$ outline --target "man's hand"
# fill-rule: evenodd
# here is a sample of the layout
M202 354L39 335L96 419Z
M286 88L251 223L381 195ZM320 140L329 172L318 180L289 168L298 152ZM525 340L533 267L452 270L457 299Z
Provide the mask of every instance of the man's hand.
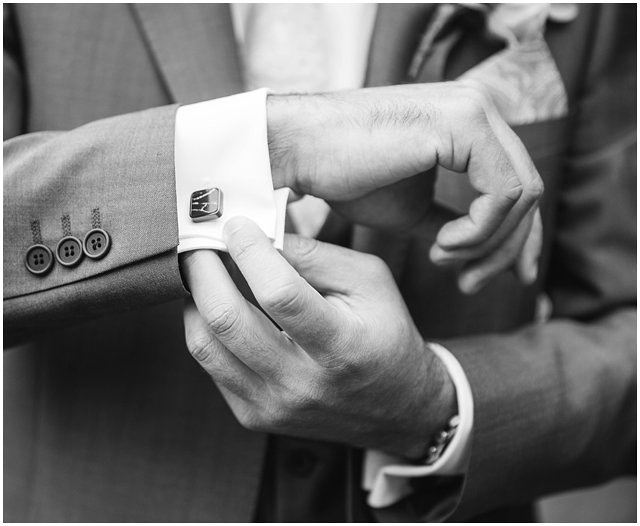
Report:
M426 348L384 263L379 258L292 235L285 237L284 257L278 253L256 225L241 217L227 223L225 233L229 251L267 315L285 332L280 331L262 312L242 297L215 252L199 251L184 254L181 266L194 298L185 308L186 340L191 353L216 382L239 421L250 429L346 443L356 446L379 449L405 457L422 456L434 432L443 427L456 410L454 387L437 358Z
M355 220L369 225L408 228L436 217L433 208L433 168L438 165L457 172L467 172L472 185L480 194L473 202L467 215L448 222L440 229L431 252L431 259L438 264L461 264L465 266L459 282L463 292L474 292L495 275L513 265L522 281L528 284L535 280L542 236L538 205L543 189L542 181L522 143L500 116L490 98L484 95L480 86L466 81L421 85L392 86L321 95L270 96L268 100L268 126L274 184L324 198Z

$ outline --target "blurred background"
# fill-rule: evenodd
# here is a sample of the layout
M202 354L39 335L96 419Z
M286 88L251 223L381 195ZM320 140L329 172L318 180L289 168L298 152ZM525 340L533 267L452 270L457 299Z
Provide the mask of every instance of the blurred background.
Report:
M545 499L539 503L540 520L546 522L619 522L637 523L637 478L620 479L605 485L585 490L567 493Z

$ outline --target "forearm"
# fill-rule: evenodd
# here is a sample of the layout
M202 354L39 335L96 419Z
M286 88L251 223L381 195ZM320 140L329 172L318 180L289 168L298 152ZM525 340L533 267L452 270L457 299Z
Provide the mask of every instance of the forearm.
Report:
M179 296L183 292L175 250L178 240L177 232L173 151L175 107L170 106L97 121L67 132L40 133L24 135L4 142L4 319L10 332L62 323L77 316L93 316L154 303ZM83 258L72 269L55 263L46 275L32 275L25 266L25 254L34 242L33 223L37 222L41 242L53 251L65 232L81 240L94 224L97 208L100 225L111 237L110 251L100 259ZM65 226L61 221L61 216L68 216Z
M339 201L361 196L377 188L391 184L426 170L433 165L438 142L432 120L435 108L428 102L430 98L439 96L439 87L415 86L383 87L314 95L268 95L267 103L268 137L274 187L288 186L299 192Z

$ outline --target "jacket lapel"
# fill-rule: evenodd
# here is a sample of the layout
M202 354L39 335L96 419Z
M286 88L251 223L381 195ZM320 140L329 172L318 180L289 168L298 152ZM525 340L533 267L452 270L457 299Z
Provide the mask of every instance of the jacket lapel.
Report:
M233 94L242 91L242 79L230 12L228 4L133 4L132 8L173 101L185 104Z

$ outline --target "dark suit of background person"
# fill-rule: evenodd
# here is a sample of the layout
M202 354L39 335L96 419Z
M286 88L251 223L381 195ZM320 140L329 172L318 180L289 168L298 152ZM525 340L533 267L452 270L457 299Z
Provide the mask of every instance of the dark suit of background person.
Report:
M266 463L267 437L242 428L185 348L182 321L183 288L178 266L173 167L174 102L189 103L243 91L227 5L91 5L5 5L4 38L4 239L4 343L21 342L4 356L4 519L10 521L248 521L257 515L283 519L348 518L339 508L347 493L357 498L358 474L348 481L344 447L272 436ZM538 285L525 289L510 275L501 276L475 297L458 293L454 272L434 268L428 258L429 239L405 238L342 224L331 216L324 236L382 256L389 263L422 334L445 343L464 367L473 391L476 410L469 469L461 485L422 480L409 503L386 517L423 518L446 516L455 507L454 519L464 519L499 508L523 509L492 518L528 519L526 503L543 494L598 482L635 470L636 418L636 93L635 8L584 4L571 24L547 26L546 36L569 95L568 117L516 128L545 181L546 191L542 207L545 235ZM368 65L367 86L402 83L433 6L381 5L378 12ZM62 236L61 215L70 214L72 234L81 237L92 227L92 210L96 208L113 244L103 260L84 260L72 270L57 265L46 278L28 274L22 258L33 241L31 221L39 218L42 240L52 248ZM446 78L452 79L497 50L471 27L447 61ZM464 209L470 197L465 177L439 189L441 201ZM544 291L554 303L550 322L535 323L536 298ZM273 488L277 480L278 500L258 505L260 488ZM437 514L427 515L434 502L448 502Z

